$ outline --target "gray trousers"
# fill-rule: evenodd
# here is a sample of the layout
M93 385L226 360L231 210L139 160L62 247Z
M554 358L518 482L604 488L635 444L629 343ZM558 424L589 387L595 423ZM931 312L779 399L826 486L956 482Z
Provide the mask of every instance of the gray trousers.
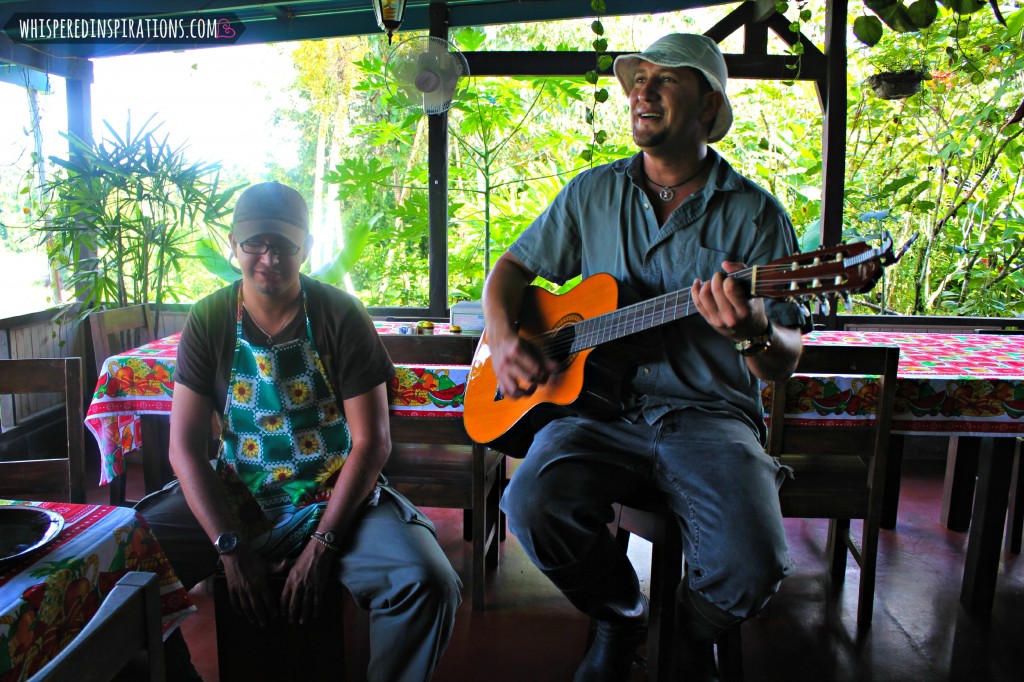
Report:
M461 600L461 582L438 543L433 524L406 499L389 488L383 487L377 506L367 506L344 541L337 567L337 578L352 594L357 604L370 612L370 661L367 674L369 682L422 682L430 679L452 634L455 614ZM147 521L185 587L189 589L215 572L219 557L191 511L177 482L143 499L137 506Z

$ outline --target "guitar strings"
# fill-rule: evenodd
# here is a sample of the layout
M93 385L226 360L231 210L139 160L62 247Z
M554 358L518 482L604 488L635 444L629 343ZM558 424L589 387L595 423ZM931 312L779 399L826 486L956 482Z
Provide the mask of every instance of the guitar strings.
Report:
M660 325L689 315L692 299L689 289L675 291L573 324L574 333L558 340L560 329L547 331L527 339L542 346L548 354L556 357L567 356L612 340L656 326L655 320L661 317ZM785 283L805 283L821 279L820 275L800 276L801 269L792 270L792 265L781 264L750 267L729 274L733 278L749 280L755 270L762 274L789 272L795 275ZM599 324L598 330L589 328ZM549 339L558 339L549 344ZM668 302L675 297L675 302Z

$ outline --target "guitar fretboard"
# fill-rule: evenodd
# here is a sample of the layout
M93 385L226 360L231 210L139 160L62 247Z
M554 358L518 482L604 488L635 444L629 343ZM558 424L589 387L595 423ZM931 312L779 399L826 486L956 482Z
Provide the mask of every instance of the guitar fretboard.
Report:
M574 337L569 354L578 352L684 318L697 313L689 289L682 289L626 306L611 312L581 321L574 325ZM749 268L732 274L731 277L749 281L756 268Z

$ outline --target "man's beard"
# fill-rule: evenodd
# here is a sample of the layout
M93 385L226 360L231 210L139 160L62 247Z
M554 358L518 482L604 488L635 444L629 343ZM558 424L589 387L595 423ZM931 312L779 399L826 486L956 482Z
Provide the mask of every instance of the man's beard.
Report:
M667 140L668 136L668 130L662 129L651 131L638 131L635 127L633 130L633 138L635 143L638 147L647 148L659 146Z

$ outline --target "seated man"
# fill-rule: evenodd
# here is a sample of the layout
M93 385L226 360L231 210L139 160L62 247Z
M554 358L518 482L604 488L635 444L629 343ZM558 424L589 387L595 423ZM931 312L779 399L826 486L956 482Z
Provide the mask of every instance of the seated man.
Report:
M656 41L646 52L618 57L613 68L629 99L632 134L640 153L578 174L497 262L485 286L484 309L492 362L500 391L507 399L528 395L550 380L559 365L517 334L516 324L524 299L524 289L538 275L557 284L605 271L646 298L677 291L682 301L692 299L696 313L632 338L640 362L625 375L622 415L608 419L568 416L553 420L537 432L501 503L511 527L531 559L579 609L597 621L596 637L575 676L578 681L628 679L634 650L646 635L647 609L634 569L607 529L614 504L662 497L677 515L683 534L688 571L678 593L677 658L685 668L675 679L714 679L713 638L762 608L793 566L787 552L777 491L786 474L763 450L765 431L758 379L782 380L793 371L802 348L799 328L807 323L798 305L752 298L729 276L744 264L763 264L794 253L798 248L791 222L774 197L739 175L707 144L724 138L733 118L725 91L726 65L715 43L704 36L673 34Z
M235 207L230 243L242 271L241 281L220 290L194 305L181 338L171 416L170 460L179 482L141 501L140 506L186 589L215 572L218 560L223 566L233 606L261 626L280 616L295 624L317 617L327 583L336 579L348 588L361 608L370 609L370 681L428 681L449 640L462 585L438 544L432 524L413 505L383 482L380 473L391 449L386 384L395 370L364 308L350 295L299 274L311 244L306 203L296 191L278 183L261 183L243 191ZM215 466L209 463L207 446L212 413L222 414L222 438ZM168 668L193 673L181 637L169 645ZM268 574L287 574L280 601L270 596Z

